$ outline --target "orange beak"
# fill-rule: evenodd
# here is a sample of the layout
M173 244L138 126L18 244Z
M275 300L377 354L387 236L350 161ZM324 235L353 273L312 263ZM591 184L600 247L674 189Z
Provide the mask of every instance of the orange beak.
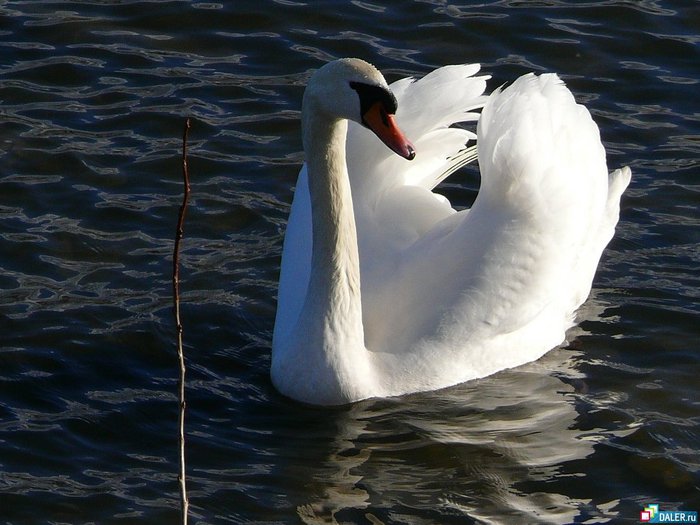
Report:
M412 160L416 157L415 148L398 127L392 114L388 113L381 102L376 102L363 115L363 123L377 135L384 144L397 154L408 160Z

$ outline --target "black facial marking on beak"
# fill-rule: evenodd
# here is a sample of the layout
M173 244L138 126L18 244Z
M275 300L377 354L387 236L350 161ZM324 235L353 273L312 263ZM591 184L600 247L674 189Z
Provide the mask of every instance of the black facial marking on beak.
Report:
M360 100L360 105L361 115L364 115L376 102L381 102L384 112L388 114L395 114L397 110L397 102L395 97L391 91L379 86L361 83L362 82L350 82L350 87L357 92ZM383 120L387 119L383 114Z

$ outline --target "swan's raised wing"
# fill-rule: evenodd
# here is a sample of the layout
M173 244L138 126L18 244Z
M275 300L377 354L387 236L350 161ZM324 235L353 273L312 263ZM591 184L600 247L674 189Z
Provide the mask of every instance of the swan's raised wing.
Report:
M406 369L422 369L415 362L422 361L424 375L460 382L535 360L562 341L576 309L587 297L601 252L610 239L618 219L620 195L629 182L630 171L626 167L609 175L598 129L585 108L575 102L572 94L555 75L524 75L508 88L494 92L484 107L478 125L477 140L482 181L478 197L468 214L461 212L439 223L401 253L394 268L368 284L366 335L373 340L367 346L394 352L405 352L401 362L416 361Z
M477 64L447 66L437 69L420 79L404 78L392 84L391 88L398 100L397 123L416 148L416 158L410 162L395 155L362 126L350 122L347 144L348 167L352 189L361 252L375 253L388 250L398 252L411 244L438 222L454 212L445 198L430 191L448 176L475 156L475 149L468 149L468 143L476 138L475 134L462 127L453 127L455 123L474 124L479 116L474 110L481 108L487 99L483 95L489 76L475 76L481 67Z

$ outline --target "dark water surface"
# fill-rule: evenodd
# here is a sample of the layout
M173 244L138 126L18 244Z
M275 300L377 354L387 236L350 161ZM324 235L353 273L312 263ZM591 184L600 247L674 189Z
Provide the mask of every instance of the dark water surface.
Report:
M471 523L636 523L645 504L659 503L662 509L700 510L699 302L700 296L700 3L693 1L494 1L456 5L440 0L302 2L286 0L213 2L80 0L75 2L0 0L0 524L174 523L178 520L176 361L170 290L172 240L181 193L180 150L184 117L191 116L192 197L182 261L183 315L188 363L188 471L193 523L310 523L396 524ZM556 349L536 363L437 393L366 402L339 409L313 409L286 400L273 390L268 375L281 242L301 156L298 118L303 87L311 71L331 58L354 55L373 61L391 80L451 63L480 61L493 78L489 90L526 72L558 71L599 123L611 166L631 165L634 179L623 201L618 235L604 254L591 297L566 347ZM456 175L444 190L457 206L469 206L479 185L477 167Z

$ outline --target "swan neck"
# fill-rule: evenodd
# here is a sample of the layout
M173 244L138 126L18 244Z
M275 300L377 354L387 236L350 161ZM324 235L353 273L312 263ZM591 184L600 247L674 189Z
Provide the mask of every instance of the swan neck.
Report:
M360 275L356 228L345 154L345 144L347 132L347 121L339 119L304 119L304 141L312 210L313 244L311 279L306 301L311 302L317 315L321 309L336 338L363 339L361 315ZM351 341L356 344L362 341Z
M279 390L299 400L324 405L337 405L365 398L377 392L370 355L364 344L358 247L350 185L345 158L345 143L348 121L326 119L306 106L302 112L302 130L307 168L309 194L311 203L312 252L310 274L305 298L293 331L286 338L277 340L273 353L271 372L273 381Z

